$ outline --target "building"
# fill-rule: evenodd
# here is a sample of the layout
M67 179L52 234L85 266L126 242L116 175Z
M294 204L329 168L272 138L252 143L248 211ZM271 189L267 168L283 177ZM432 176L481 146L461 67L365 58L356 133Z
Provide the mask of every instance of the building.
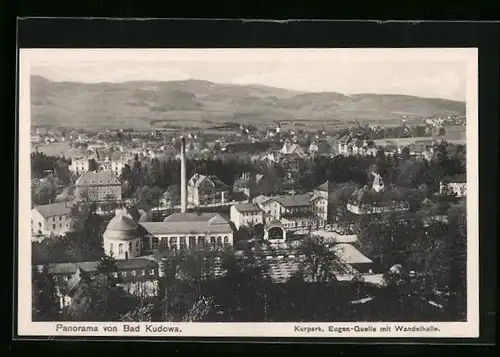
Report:
M32 209L31 214L31 229L32 235L43 235L47 236L52 235L62 235L71 230L71 215L70 215L72 204L67 202L61 202L38 206Z
M264 213L258 205L254 203L242 203L231 206L230 211L230 220L234 224L236 229L238 229L242 226L252 226L264 223Z
M122 197L121 192L121 184L117 176L112 171L101 171L99 172L85 172L79 177L75 184L75 200L82 201L93 201L97 202L110 201L121 201Z
M302 213L310 212L310 195L306 194L301 195L286 195L269 197L267 200L262 201L259 205L264 212L278 220L281 220L285 216L289 216L295 214L299 215Z
M276 180L267 175L256 173L244 172L235 182L233 186L233 192L239 192L243 193L246 197L250 199L257 196L262 195L269 195L274 192L277 188L277 184Z
M140 222L140 225L143 229L142 233L143 237L142 244L143 254L147 254L152 252L159 247L173 250L192 249L196 249L208 247L215 249L233 245L233 240L234 232L228 219L217 213L184 213L175 213L165 218L163 222Z
M190 204L195 206L211 204L219 204L227 202L229 199L230 191L229 186L213 175L208 176L206 175L194 174L187 183L187 202Z
M117 210L115 215L108 224L103 236L103 243L105 254L117 259L131 259L142 255L142 238L144 234L137 221L139 217L133 217L127 209Z
M71 159L71 164L69 167L70 171L74 173L79 176L83 174L84 173L89 171L89 158L87 157L75 157Z
M439 191L441 195L448 194L454 194L457 198L461 198L466 197L467 188L466 175L462 174L463 175L457 175L453 177L448 177L444 180L440 182L440 187Z
M135 259L131 260L116 260L116 265L117 271L114 273L115 277L120 278L118 285L122 287L127 292L136 296L156 296L158 292L158 278L161 274L158 264L155 260L147 259ZM70 305L75 292L79 285L84 282L91 283L93 279L98 276L99 261L86 261L88 262L48 264L48 273L53 277L56 284L59 301L61 309ZM43 272L44 266L40 265L37 268L39 272Z
M347 209L351 212L358 215L387 213L392 212L401 212L410 210L408 202L404 201L404 194L396 187L386 187L383 182L381 176L375 173L375 177L371 189L367 186L354 191L351 196L347 204Z
M318 218L324 223L328 222L331 218L332 213L329 209L330 204L334 201L336 186L335 184L327 180L327 181L317 187L313 191L313 196L311 200L311 208Z

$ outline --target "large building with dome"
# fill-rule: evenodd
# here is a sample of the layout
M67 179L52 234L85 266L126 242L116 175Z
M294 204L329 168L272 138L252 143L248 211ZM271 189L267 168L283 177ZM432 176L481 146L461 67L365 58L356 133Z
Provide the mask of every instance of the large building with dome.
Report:
M187 249L196 249L208 247L216 249L233 245L234 231L228 219L217 213L189 213L185 212L175 213L165 218L163 222L148 222L143 214L138 220L133 208L124 208L117 211L109 223L103 235L105 253L117 259L130 259L152 254L157 248L168 249L173 251Z

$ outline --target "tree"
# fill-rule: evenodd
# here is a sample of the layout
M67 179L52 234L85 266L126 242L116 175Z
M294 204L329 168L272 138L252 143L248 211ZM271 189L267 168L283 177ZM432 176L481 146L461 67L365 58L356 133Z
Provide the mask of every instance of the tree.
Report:
M49 269L47 265L45 265L40 273L37 266L33 266L32 271L32 321L57 321L59 314L59 299L57 293L57 288L52 276L49 273Z
M314 236L309 236L303 240L297 250L297 255L303 255L304 259L301 263L300 270L304 278L310 278L312 282L316 282L327 283L335 280L335 273L342 271L341 263L334 250L330 249L321 238Z
M89 160L89 171L97 171L98 169L98 165L95 159L93 158Z

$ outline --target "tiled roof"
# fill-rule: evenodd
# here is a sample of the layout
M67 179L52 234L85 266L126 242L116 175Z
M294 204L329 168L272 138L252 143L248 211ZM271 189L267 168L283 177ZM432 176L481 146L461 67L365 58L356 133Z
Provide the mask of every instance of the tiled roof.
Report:
M81 175L76 182L75 186L81 186L96 185L94 186L103 185L120 185L120 182L117 177L113 172L107 171L102 171L98 172L86 172Z
M74 205L70 202L62 202L58 203L54 203L45 205L37 206L33 209L39 212L44 218L48 217L60 215L67 215L70 213L72 205Z
M333 192L335 189L335 184L327 180L327 181L316 188L316 190L331 193L329 192Z
M213 175L208 176L199 174L195 174L189 179L188 184L189 185L197 189L204 180L208 180L212 183L214 187L219 188L228 188L228 185L226 184L217 177Z
M342 263L347 264L361 264L372 263L372 260L367 257L361 252L352 245L348 244L340 243L342 244L335 244L331 249L339 258Z
M213 233L228 234L233 232L231 227L229 221L219 214L215 213L203 213L199 214L195 213L175 213L165 218L164 222L141 222L141 224L148 233L155 234L211 234Z
M280 196L276 196L270 197L270 200L273 200L277 202L281 205L285 207L291 207L308 206L311 198L308 194L305 194L301 195L294 195Z
M237 204L233 205L234 208L240 212L251 212L260 211L260 207L257 204L253 203L239 203L241 204Z
M99 265L99 261L86 261L88 262L67 263L63 263L49 264L49 274L60 275L67 275L74 274L80 269L81 271L91 273L96 272ZM153 269L157 268L157 263L153 260L140 258L138 259L116 260L116 266L119 271L125 270L148 269Z

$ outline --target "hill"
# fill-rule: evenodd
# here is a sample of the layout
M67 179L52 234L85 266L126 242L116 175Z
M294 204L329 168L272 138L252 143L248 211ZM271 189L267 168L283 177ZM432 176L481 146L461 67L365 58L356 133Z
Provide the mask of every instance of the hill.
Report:
M32 125L56 125L79 128L87 127L124 128L147 129L152 125L165 127L200 126L208 127L214 124L235 121L248 124L265 125L276 120L296 120L304 122L325 121L341 123L355 119L362 121L381 121L400 120L403 115L410 119L441 115L465 115L465 103L439 99L433 99L399 95L358 94L349 96L333 92L313 93L306 93L257 85L239 85L221 84L198 80L172 81L167 82L137 81L118 83L96 83L89 84L69 82L54 82L39 76L31 76L31 107Z

